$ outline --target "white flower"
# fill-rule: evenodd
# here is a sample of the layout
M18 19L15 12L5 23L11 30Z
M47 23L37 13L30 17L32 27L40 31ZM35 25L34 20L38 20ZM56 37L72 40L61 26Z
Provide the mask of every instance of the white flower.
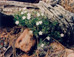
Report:
M40 15L40 13L37 13L38 18Z
M41 47L44 47L44 44L41 44Z
M40 30L39 35L42 35L44 33L41 31Z
M44 16L44 13L41 13L42 16Z
M37 27L39 24L39 22L36 22Z
M28 12L27 16L31 16L30 12L29 14Z
M48 37L46 37L47 40L51 40L50 39L49 35Z
M39 24L42 24L42 21L39 21Z
M21 14L25 14L24 13L22 10Z
M26 17L27 16L23 16L22 19L24 20Z
M16 21L15 24L18 25L19 23L19 21Z
M33 31L32 30L28 31L32 34L33 34Z
M62 33L59 35L62 37L64 37L64 34Z
M40 22L36 22L36 25L42 24L42 21L38 21Z
M27 13L27 11L24 11L22 12Z
M26 8L23 8L23 10L26 10Z
M31 17L32 16L27 16L28 21Z
M31 14L29 12L27 15L27 19L30 19L31 18Z

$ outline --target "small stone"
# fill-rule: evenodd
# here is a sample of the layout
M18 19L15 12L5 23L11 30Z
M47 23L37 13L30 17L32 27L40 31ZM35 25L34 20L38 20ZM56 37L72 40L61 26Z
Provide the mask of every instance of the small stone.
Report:
M30 30L29 29L25 29L23 33L19 36L15 43L15 47L20 49L25 52L28 53L35 44L36 41L35 40L33 37L33 34L29 32Z

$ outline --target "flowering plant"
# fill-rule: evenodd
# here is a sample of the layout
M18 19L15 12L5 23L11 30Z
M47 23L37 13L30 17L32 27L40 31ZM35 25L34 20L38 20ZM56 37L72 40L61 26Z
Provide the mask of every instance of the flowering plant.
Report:
M54 21L52 22L49 20L48 19L44 14L45 13L35 12L37 11L29 12L27 10L23 10L21 11L20 11L16 14L14 16L15 24L20 26L24 26L30 29L31 31L29 32L33 33L33 34L39 41L41 39L43 41L45 39L49 41L51 38L52 37L58 40L63 39L61 38L61 35L63 35L62 37L64 37L64 35L62 34L61 33L60 31L61 29L58 22ZM42 48L44 45L45 44L42 44Z

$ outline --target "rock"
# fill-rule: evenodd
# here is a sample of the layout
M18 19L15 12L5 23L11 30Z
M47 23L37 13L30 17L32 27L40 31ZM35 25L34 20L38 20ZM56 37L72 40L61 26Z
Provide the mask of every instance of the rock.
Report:
M15 43L15 47L20 49L25 52L28 53L35 44L36 42L34 38L33 39L33 34L31 33L29 29L25 29L23 33L19 36Z

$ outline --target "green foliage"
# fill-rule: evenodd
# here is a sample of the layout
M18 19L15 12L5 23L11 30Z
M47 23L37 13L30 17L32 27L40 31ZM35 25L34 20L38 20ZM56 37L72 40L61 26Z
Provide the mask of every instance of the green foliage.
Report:
M15 24L20 26L24 26L30 29L31 31L33 31L34 36L36 36L36 38L38 38L40 40L40 43L41 43L41 41L43 41L44 39L47 39L48 41L47 36L49 36L50 39L52 37L59 40L61 40L61 37L60 34L62 33L60 31L61 28L60 28L59 23L55 21L52 22L50 20L48 20L48 18L44 15L44 13L36 12L36 11L34 11L30 13L30 12L28 12L26 9L25 11L21 11L14 15ZM44 35L45 35L45 36ZM40 39L41 39L41 40ZM39 45L40 46L40 45Z

